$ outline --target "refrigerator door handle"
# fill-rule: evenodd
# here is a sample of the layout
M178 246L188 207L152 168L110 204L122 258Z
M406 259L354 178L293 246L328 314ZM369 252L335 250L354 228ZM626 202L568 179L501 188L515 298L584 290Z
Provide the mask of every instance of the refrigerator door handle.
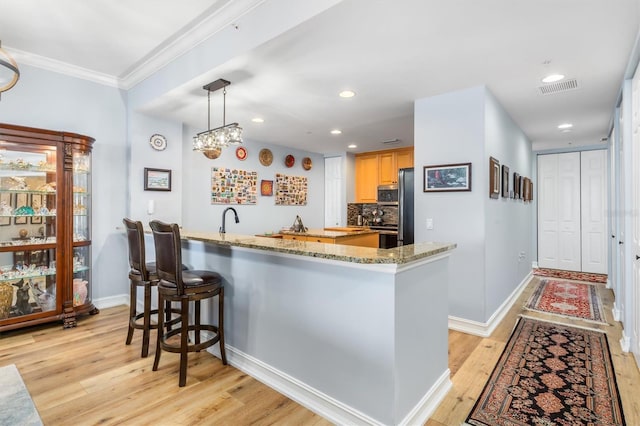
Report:
M399 170L398 174L398 188L399 194L398 211L398 246L403 246L404 226L403 222L404 212L405 192L404 183L404 170Z

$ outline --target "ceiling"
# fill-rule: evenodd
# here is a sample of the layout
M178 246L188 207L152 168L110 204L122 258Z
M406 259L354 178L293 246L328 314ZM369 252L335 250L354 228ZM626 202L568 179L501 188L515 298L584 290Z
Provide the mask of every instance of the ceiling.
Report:
M485 84L534 144L536 150L598 144L608 135L613 111L639 28L640 4L637 0L344 0L294 28L155 99L143 109L150 114L187 123L197 129L207 128L207 97L201 86L220 77L231 81L227 96L227 123L237 121L245 128L245 139L323 153L358 152L391 148L382 142L399 138L399 146L413 145L413 100ZM187 32L213 16L225 16L224 26L267 0L190 0L177 7L175 1L165 0L56 0L0 0L0 40L17 58L31 53L123 82L130 78ZM550 73L560 73L577 80L578 89L547 95L540 94L541 78ZM222 124L220 93L212 94L212 127ZM337 95L346 88L356 92L356 96L347 100ZM575 126L570 132L561 132L556 126L567 121ZM262 124L250 122L253 117L265 118ZM341 135L330 135L332 129L342 129ZM240 25L237 31L253 31ZM353 143L357 149L346 148Z

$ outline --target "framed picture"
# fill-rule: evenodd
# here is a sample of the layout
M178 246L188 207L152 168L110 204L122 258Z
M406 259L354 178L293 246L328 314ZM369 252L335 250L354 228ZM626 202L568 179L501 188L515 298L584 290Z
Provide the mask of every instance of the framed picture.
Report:
M261 191L261 195L264 196L273 196L273 181L271 180L261 180L261 186L260 184Z
M171 191L171 170L166 169L144 168L144 190L153 191Z
M499 198L500 192L500 180L501 174L500 165L498 160L490 156L489 163L489 194L490 198L495 199Z
M463 191L471 191L472 175L472 163L459 163L457 164L436 165L430 166L424 166L424 186L423 192L440 192Z
M502 197L504 198L508 198L510 197L509 186L509 179L510 175L509 171L510 171L508 166L504 165L502 165Z
M524 178L523 176L519 176L519 197L520 199L524 199Z
M43 222L43 217L39 215L39 210L42 206L42 194L32 194L31 197L31 206L34 210L35 213L36 211L36 215L30 218L31 224L42 224Z
M529 187L530 201L533 201L533 183L531 179L529 182L530 189Z
M524 177L523 182L523 200L526 202L530 201L530 180L528 177Z
M1 193L0 196L0 207L11 207L12 205L11 200L12 202L12 194L10 193ZM7 226L11 224L11 217L9 216L0 216L0 226Z
M518 173L514 172L513 174L514 188L514 199L519 199L520 197L520 176Z

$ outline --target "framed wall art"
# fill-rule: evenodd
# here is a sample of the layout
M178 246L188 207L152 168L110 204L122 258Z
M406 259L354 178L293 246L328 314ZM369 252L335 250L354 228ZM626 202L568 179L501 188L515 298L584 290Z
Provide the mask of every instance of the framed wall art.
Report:
M533 201L533 193L534 195L533 188L533 184L532 180L529 180L529 187L530 201Z
M489 162L489 194L490 198L495 199L499 198L500 192L500 179L501 175L500 164L498 160L493 157L490 157Z
M166 169L144 168L144 191L171 191L171 170Z
M257 172L237 169L233 169L218 167L213 167L211 178L211 204L244 204L255 205L257 202Z
M513 174L514 188L514 199L519 199L520 197L520 176L518 173L514 172Z
M43 218L40 214L40 209L42 206L42 194L31 194L31 206L35 212L36 212L34 216L30 218L32 224L43 224Z
M283 175L285 174L276 174L275 203L277 205L307 205L308 181L306 177Z
M10 214L11 212L5 210L12 209L12 195L14 194L8 193L2 193L0 196L0 207L2 210L2 214ZM0 226L7 226L11 224L11 216L5 216L0 216Z
M530 179L526 177L523 181L522 190L522 199L526 202L532 201L531 200L531 179Z
M456 164L448 164L442 165L424 166L423 171L424 174L423 179L424 184L423 188L423 192L441 192L464 191L471 191L472 175L472 163L458 163Z
M519 198L524 200L524 176L519 176Z
M508 198L510 197L509 188L509 179L510 175L509 171L510 171L508 166L504 165L502 165L502 197L504 198Z
M261 180L261 186L260 184L261 191L261 195L264 196L273 196L273 180Z

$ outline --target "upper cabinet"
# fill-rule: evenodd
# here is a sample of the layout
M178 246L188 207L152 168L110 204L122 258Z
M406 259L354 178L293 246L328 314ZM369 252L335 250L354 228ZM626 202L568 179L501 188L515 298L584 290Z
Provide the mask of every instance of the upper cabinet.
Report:
M355 179L355 202L362 203L375 203L377 198L377 186L393 184L397 183L398 173L399 169L404 168L413 167L413 147L393 150L380 151L356 154L355 159L356 178Z

